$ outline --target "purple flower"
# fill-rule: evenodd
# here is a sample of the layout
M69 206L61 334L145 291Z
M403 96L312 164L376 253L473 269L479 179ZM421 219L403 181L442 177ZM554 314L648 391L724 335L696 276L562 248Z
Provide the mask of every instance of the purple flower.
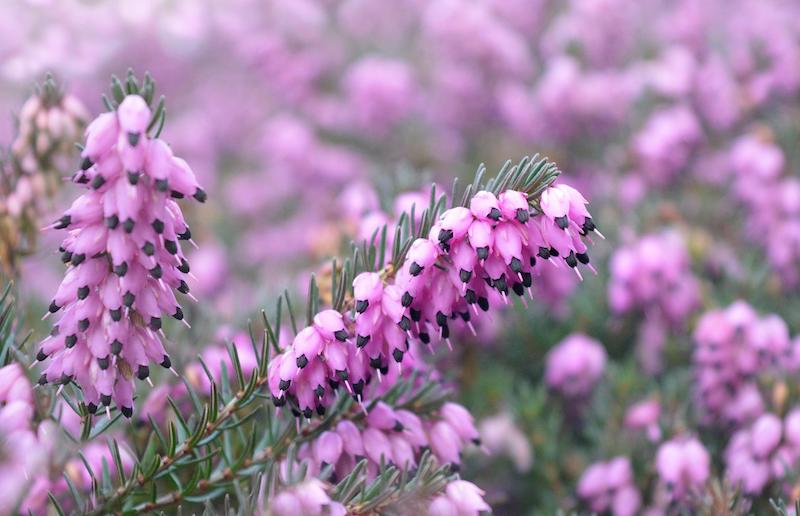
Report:
M444 516L459 515L468 516L472 515L476 516L483 511L490 511L491 509L483 498L485 492L478 487L470 482L462 480L453 480L447 484L443 493L435 497L430 503L427 509L427 514L434 516Z
M577 492L582 501L587 505L592 512L601 513L608 511L615 516L634 516L641 506L641 497L634 481L632 468L628 458L620 456L606 462L598 462L589 466L580 477L577 488Z
M583 334L571 334L558 344L548 353L545 370L545 381L550 388L567 398L582 398L589 395L603 375L607 358L605 350L599 342Z
M703 488L710 475L710 455L700 441L692 437L678 437L664 443L659 447L655 461L655 465L661 485L667 490L670 498L680 501L685 500L690 494Z
M174 156L165 142L148 134L151 112L143 97L133 94L124 98L117 110L100 115L87 129L82 168L73 176L73 181L86 191L52 226L70 231L61 246L62 259L68 266L67 273L50 305L49 312L61 314L51 333L40 345L36 359L46 364L39 383L78 383L91 413L101 405L109 406L113 402L129 418L133 410L133 377L146 380L152 363L171 368L171 362L161 342L162 317L166 315L184 321L184 315L174 291L188 295L187 277L189 266L178 241L191 239L191 233L175 200L190 196L201 202L207 197L186 162Z

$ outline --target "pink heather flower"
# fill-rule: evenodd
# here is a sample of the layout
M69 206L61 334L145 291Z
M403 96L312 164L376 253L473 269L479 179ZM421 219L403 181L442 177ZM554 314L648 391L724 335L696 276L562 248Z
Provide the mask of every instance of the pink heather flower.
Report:
M759 495L770 482L781 480L792 474L800 458L800 447L798 447L798 425L800 421L800 411L792 409L783 420L771 413L761 414L749 427L738 430L732 437L725 451L726 474L730 481L749 495Z
M510 414L504 412L482 420L479 425L479 431L483 445L494 455L501 454L507 455L513 462L517 471L523 473L529 471L533 464L533 453L528 439L522 431L515 424Z
M648 317L656 317L671 325L680 326L698 305L700 300L699 283L691 271L689 255L681 235L673 230L661 233L646 235L631 245L620 248L614 253L611 262L611 278L608 295L611 308L615 313L621 314L643 310Z
M786 324L776 315L761 317L746 302L738 301L724 309L709 311L701 317L694 332L695 348L693 356L696 402L706 424L730 424L737 425L749 421L763 412L763 400L755 380L758 374L769 371L778 372L782 369L791 369L793 365L782 359L791 355L793 349Z
M634 141L634 150L638 158L641 170L650 181L657 185L667 184L680 172L686 168L694 150L702 140L703 136L701 127L693 112L687 107L682 104L656 112L650 119Z
M338 423L336 427L321 434L312 442L304 444L298 452L298 458L307 462L309 475L317 475L327 465L333 466L334 479L344 478L361 459L368 459L367 472L370 477L376 477L382 464L391 464L406 470L414 469L425 449L430 449L440 464L449 464L454 471L460 467L462 450L469 444L480 444L479 436L466 409L454 403L448 403L432 414L421 417L407 410L393 408L383 402L378 402L370 411L366 419L356 422L345 420Z
M605 350L599 342L583 334L577 333L568 336L553 348L547 355L545 370L545 381L551 389L568 398L581 398L589 395L603 375L607 358Z
M379 136L384 134L405 118L412 109L416 94L412 70L406 63L373 56L367 56L353 64L345 74L343 82L347 92L347 103L353 115L356 127L365 134Z
M22 367L17 363L12 363L0 369L0 434L7 435L19 430L27 430L31 428L35 409L35 404L32 386L28 380Z
M453 480L447 484L443 493L437 496L433 499L428 507L427 512L430 516L449 516L453 515L468 516L473 515L477 516L481 511L490 511L491 509L483 498L485 492L478 487L470 482L462 480Z
M87 189L52 227L70 230L61 247L62 260L70 266L50 306L49 313L62 312L49 337L42 341L36 358L46 364L39 383L78 383L91 413L113 402L129 418L133 410L133 377L147 380L151 362L167 368L172 366L159 337L164 313L181 321L185 317L173 291L189 294L185 276L189 272L189 265L178 244L179 240L192 238L176 199L190 196L201 202L207 197L186 162L173 156L166 142L149 136L146 131L151 114L143 97L128 94L116 111L101 115L87 127L83 164L72 180Z
M671 498L679 501L683 500L693 492L701 490L710 476L710 456L700 441L692 437L678 437L664 443L659 447L655 461L655 466L661 483L667 490Z
M270 497L267 503L267 514L271 516L294 516L300 514L312 516L330 515L335 516L345 516L346 510L341 504L332 500L327 492L324 484L319 479L309 478L297 484L285 488Z
M641 506L641 497L634 483L633 472L628 458L620 456L606 462L598 462L593 464L586 469L579 480L577 490L579 496L592 512L601 513L608 511L615 516L634 516Z
M430 234L413 242L393 281L386 281L376 272L362 272L353 281L355 317L327 310L317 315L312 325L301 330L289 348L270 362L269 385L275 404L282 407L288 400L294 413L309 418L316 412L321 415L334 398L334 393L341 385L359 401L374 372L380 380L388 374L392 360L398 371L409 364L411 344L429 345L437 341L450 342L451 325L465 325L472 328L471 319L490 309L490 298L507 302L511 292L522 298L530 289L535 271L551 265L564 265L576 271L579 264L590 264L584 237L596 229L586 207L586 201L578 191L566 185L557 185L546 189L540 201L541 213L531 211L530 202L523 193L508 190L497 196L489 192L477 192L468 207L455 207L445 211L431 229ZM602 371L604 358L591 364Z
M658 400L651 399L639 402L630 406L625 415L624 423L626 427L635 430L645 430L650 441L657 442L661 439L661 430L658 422L661 410L661 406Z

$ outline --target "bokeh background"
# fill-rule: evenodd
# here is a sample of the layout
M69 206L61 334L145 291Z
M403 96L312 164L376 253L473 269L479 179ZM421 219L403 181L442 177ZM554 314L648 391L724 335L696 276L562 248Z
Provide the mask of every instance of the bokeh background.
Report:
M539 152L558 162L565 182L581 189L606 240L596 242L592 257L597 273L580 280L571 269L554 267L535 284L536 298L529 308L512 307L480 326L477 337L463 336L456 352L435 357L458 397L479 419L487 454L471 452L461 474L484 488L497 514L645 510L671 512L670 493L697 486L698 506L712 513L730 501L737 486L756 512L768 511L770 498L792 500L799 492L800 436L790 417L798 398L800 250L800 3L787 0L368 0L3 0L0 4L0 143L10 149L22 104L48 72L93 115L101 111L110 75L150 71L168 104L164 139L193 166L210 199L187 213L198 249L190 251L198 303L187 310L194 327L168 331L178 365L245 325L286 289L302 297L311 274L324 279L334 258L415 203L425 203L432 183L448 192L455 178L470 179L481 162L494 172L506 161ZM21 261L17 284L27 325L41 338L48 330L39 320L62 276L57 234L41 234L34 254ZM632 473L622 473L618 484L599 487L586 468L619 457L628 460ZM56 216L79 192L68 182L48 204L47 222ZM699 441L704 452L680 454L674 448ZM780 421L777 440L764 425Z

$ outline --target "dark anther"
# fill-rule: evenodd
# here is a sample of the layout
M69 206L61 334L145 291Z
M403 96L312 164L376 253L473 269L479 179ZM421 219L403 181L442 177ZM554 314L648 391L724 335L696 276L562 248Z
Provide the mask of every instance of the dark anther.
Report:
M93 162L92 161L89 157L85 157L82 162L80 166L81 170L85 171L86 170L87 170L93 166Z
M155 182L155 186L158 191L162 192L166 192L168 188L168 181L165 179L157 179Z
M550 256L554 257L558 257L560 255L557 249L556 249L552 247L549 250L549 252Z
M485 312L489 310L489 302L487 298L483 297L479 297L477 302L480 308Z
M87 409L90 414L95 414L98 408L95 404L90 402L86 405Z
M489 254L489 248L490 247L487 246L479 248L476 251L477 255L480 260L484 260L488 258Z
M73 256L71 252L67 251L64 251L61 256L61 261L66 264L70 262L71 261Z
M181 264L177 268L181 273L188 274L190 271L190 267L188 262L185 258L181 258Z
M139 380L144 380L150 375L149 368L147 365L139 365L137 371L137 376Z
M449 338L450 333L449 326L445 325L441 327L441 336L444 340L445 339Z
M201 188L197 188L193 196L198 202L204 203L207 199L207 193Z
M422 314L421 310L417 310L412 307L410 310L411 319L414 321L420 321L421 319Z
M127 262L122 262L122 263L114 267L114 272L117 276L121 277L125 276L128 270L128 266Z
M135 300L135 295L129 291L123 295L123 303L125 306L130 308L133 304Z
M367 345L367 344L370 340L371 336L366 336L358 335L356 341L356 343L357 347L362 348Z
M304 417L307 419L309 419L313 416L313 412L311 408L310 407L306 407L302 412Z
M439 311L436 314L436 321L439 326L443 326L447 325L448 318L447 317L443 312Z
M570 251L570 253L565 259L566 263L571 267L573 268L577 266L578 262L576 257L574 251Z
M131 407L124 407L124 406L120 408L121 413L127 418L129 419L132 417L133 413L133 408Z
M46 376L47 375L43 373L39 378L37 383L40 385L44 385L48 383L48 381Z
M133 219L129 218L123 222L123 229L126 233L130 234L133 230L135 225L135 221Z
M517 283L513 284L512 289L514 293L521 297L524 295L524 288L522 284L520 283Z
M84 262L86 258L86 255L81 253L82 254L73 254L71 262L73 266L77 266Z
M164 222L159 219L155 219L152 224L152 226L155 232L159 234L163 233L165 226Z
M519 222L524 224L529 220L530 216L528 210L521 208L519 208L516 213L516 217Z
M430 343L430 337L428 333L426 332L420 332L419 337L420 341L424 344L426 344L426 345Z
M149 326L151 330L156 331L160 330L162 327L162 319L159 317L151 317L150 320Z
M318 385L314 390L314 391L318 398L324 396L325 392L325 390L323 386L322 385Z
M111 343L111 350L114 355L118 355L122 350L123 345L121 341L120 341L116 339Z
M407 307L410 306L413 301L413 298L409 292L405 292L402 296L401 299L401 303L403 307Z
M382 375L387 375L388 373L388 365L385 365L379 368L378 369Z
M506 293L508 292L508 288L507 286L505 274L498 278L494 280L494 286L499 292Z
M164 368L169 369L171 366L171 361L169 357L170 356L164 355L162 362L159 364Z
M587 233L592 231L596 229L596 227L591 217L586 217L583 226L584 233Z
M408 317L404 316L403 316L398 324L400 328L404 330L404 331L408 331L410 329L411 323L410 319Z
M175 190L172 190L170 194L172 198L177 199L182 199L184 198L184 194Z
M110 394L101 394L100 399L101 403L105 406L109 406L112 400Z
M471 279L472 275L472 271L468 271L463 269L461 269L459 273L460 280L464 283L468 283Z
M90 325L90 321L89 318L85 318L81 320L80 320L78 324L78 327L79 331L84 332L87 330Z
M347 340L348 335L346 331L347 330L339 330L335 332L334 333L334 337L339 341L343 342Z
M189 240L193 237L192 236L190 229L187 227L184 232L177 235L180 240Z
M105 183L106 182L105 178L101 175L97 174L91 182L91 186L96 190L101 188Z
M291 380L285 380L281 379L279 383L279 389L283 391L285 391L289 389L291 384Z
M355 306L357 314L358 313L362 313L366 311L369 305L369 304L368 300L357 300Z
M560 228L562 229L566 229L569 225L569 221L568 217L566 215L559 217L555 217L555 221Z
M127 136L128 142L132 147L134 147L138 144L140 137L140 133L128 132Z
M422 272L424 268L415 262L412 262L409 267L409 272L412 276L416 276L418 275Z
M106 357L97 359L99 368L105 370L109 367L110 359L107 355Z
M281 407L285 405L286 401L285 397L278 398L273 395L272 398L273 405L276 407Z
M176 310L172 317L176 319L177 320L181 320L184 318L184 314L181 308L182 307L176 307Z
M309 362L306 356L305 355L301 355L296 358L296 363L297 367L301 369L305 367L308 363Z
M509 265L512 271L518 273L522 271L522 262L517 257L513 257Z
M501 211L497 208L492 208L488 214L488 218L492 220L497 221L499 220L501 216Z
M116 308L118 309L113 309L109 311L111 318L114 322L117 322L121 320L122 310L121 308Z
M532 286L532 274L528 272L524 272L521 274L523 283L522 283L525 288L528 288Z
M156 264L153 268L149 270L150 273L152 277L156 279L160 279L163 275L163 272L160 264Z
M536 260L535 256L531 255L529 262L530 263L530 267L534 267L536 264Z
M71 217L68 215L64 215L57 221L54 227L56 229L61 229L65 228L70 225L71 221Z
M392 353L392 355L395 361L399 363L402 362L404 354L402 350L398 349L395 349Z
M164 244L164 246L167 251L168 252L173 255L177 254L178 250L178 246L176 241L167 239L165 239Z
M453 238L454 234L452 230L441 229L439 233L438 238L439 242L443 244L446 243Z
M40 349L37 354L36 356L36 360L39 361L43 361L46 359L48 355L45 354L43 350Z
M316 405L316 411L319 416L324 416L326 412L326 410L324 406L320 405Z
M370 358L369 363L370 367L377 369L379 369L382 365L382 361L380 355L375 357Z
M585 265L589 264L590 260L589 255L586 253L576 253L576 257L579 262Z
M473 304L477 301L477 297L475 291L471 289L467 289L465 295L465 299L468 304Z
M180 280L179 286L178 286L177 290L183 294L187 294L190 290L188 285L184 280Z
M339 370L335 371L336 376L342 380L346 380L349 378L349 374L347 370Z
M403 425L400 421L396 421L394 427L393 425L393 430L396 432L400 432L404 430L404 426Z
M539 255L542 259L546 260L550 258L550 248L540 247L538 253L538 257Z
M87 298L90 292L90 290L89 286L84 286L77 289L77 297L80 301Z
M111 215L105 219L105 225L110 229L116 229L116 228L119 224L119 217L116 215Z
M148 256L153 256L155 251L155 247L153 243L151 242L146 242L142 247L143 252Z
M360 396L363 392L365 385L365 381L363 380L359 380L359 381L352 384L352 387L355 394Z
M131 185L137 185L138 182L141 174L138 172L128 171L127 174L128 180Z
M65 347L67 348L71 348L75 346L77 342L77 335L73 334L65 337Z

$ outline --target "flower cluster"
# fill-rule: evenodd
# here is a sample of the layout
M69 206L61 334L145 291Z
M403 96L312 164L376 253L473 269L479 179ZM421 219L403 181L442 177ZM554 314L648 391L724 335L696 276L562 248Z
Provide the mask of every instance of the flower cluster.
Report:
M71 157L83 127L88 119L88 114L82 104L74 97L61 91L49 76L39 90L24 103L19 114L18 133L11 147L9 159L0 170L0 264L7 275L12 276L16 271L15 257L33 252L39 229L39 220L48 207L47 203L61 187L62 175L67 168L66 159Z
M445 403L432 414L418 415L407 409L394 409L380 400L373 406L364 420L355 422L345 419L339 422L334 429L323 432L313 441L302 446L298 453L298 458L308 461L310 474L316 475L327 466L333 466L333 479L341 479L350 472L358 461L368 458L367 471L369 478L374 478L379 471L382 464L389 464L405 470L414 470L424 450L430 450L439 463L449 465L452 470L458 470L461 463L461 452L467 444L480 444L479 434L474 425L473 418L465 408L452 402Z
M656 454L655 465L659 480L659 486L664 489L668 499L681 502L686 501L689 496L702 489L709 478L711 473L711 459L709 453L700 441L693 437L679 436L661 444Z
M431 516L448 516L452 515L477 516L482 512L491 510L489 506L483 498L485 492L470 482L462 480L455 480L448 483L443 493L437 496L432 500L427 509L427 513Z
M545 375L545 381L549 388L565 398L574 400L586 397L590 394L604 373L607 357L605 350L601 343L583 334L577 333L568 336L551 349L546 358Z
M160 340L163 314L184 321L184 314L174 292L190 294L185 278L189 271L189 265L180 248L179 240L191 240L191 232L175 199L190 197L202 202L206 196L186 162L174 156L165 141L149 136L153 115L146 99L136 93L122 97L116 110L100 115L87 127L82 166L72 180L86 190L51 227L69 231L61 246L62 260L69 268L49 307L50 314L60 312L60 317L49 336L40 345L36 359L46 363L39 384L76 382L82 389L84 399L91 413L113 402L129 418L133 409L133 378L148 379L151 362L170 369L171 362ZM142 90L147 96L147 81Z
M661 429L659 425L659 419L661 412L661 405L659 401L655 399L649 399L634 404L629 407L625 413L624 424L626 428L637 431L645 431L648 438L651 442L658 442L661 438Z
M797 361L786 323L776 315L759 316L751 306L743 301L737 301L726 308L709 311L700 318L694 333L695 346L693 357L696 402L701 419L707 424L731 425L736 426L761 414L764 410L764 401L758 388L757 376L762 373L797 369Z
M628 457L619 456L607 462L598 462L591 465L584 471L578 483L577 492L583 502L594 513L603 513L608 512L616 516L634 516L641 506L641 496L634 482L633 471Z
M343 516L347 514L346 510L340 503L332 501L323 482L315 478L310 478L283 489L269 499L267 514L271 516L292 516L300 514L312 516L330 515L335 516Z
M796 409L789 412L783 420L773 413L765 413L755 419L751 425L734 433L725 451L726 475L730 481L748 495L759 495L770 482L783 479L793 473L800 458L800 410Z
M579 192L563 184L544 189L539 199L528 199L525 193L509 189L496 196L488 191L477 192L469 202L469 207L459 206L446 210L431 227L428 238L414 239L393 279L385 273L364 272L354 278L352 306L356 316L329 309L314 315L313 324L298 332L291 345L270 363L270 388L275 404L281 406L289 400L298 413L310 418L314 411L324 413L338 387L343 384L351 395L360 398L374 371L379 377L387 374L392 361L402 368L411 341L427 346L440 341L450 342L451 324L471 324L471 319L490 309L490 291L506 302L511 292L522 298L532 284L534 269L552 264L577 270L579 264L590 264L583 238L596 229ZM539 210L531 208L535 201Z

